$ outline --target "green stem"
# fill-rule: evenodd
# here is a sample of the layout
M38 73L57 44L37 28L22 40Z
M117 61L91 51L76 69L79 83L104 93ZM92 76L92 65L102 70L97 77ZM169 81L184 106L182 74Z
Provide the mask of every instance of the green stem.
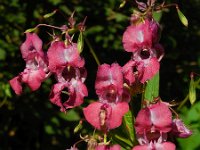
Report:
M87 44L89 49L97 64L98 65L100 65L100 62L92 47L88 39L86 37L84 38L86 43Z
M5 99L1 102L0 103L0 108L6 103L7 99L8 98L3 98Z
M187 95L181 103L177 109L178 110L180 110L185 103L186 103L189 98L189 94L187 94Z
M177 109L178 110L180 110L182 107L187 101L188 99L189 101L189 94L187 94L183 101L182 101ZM200 79L198 79L195 83L195 87L197 87L200 83Z

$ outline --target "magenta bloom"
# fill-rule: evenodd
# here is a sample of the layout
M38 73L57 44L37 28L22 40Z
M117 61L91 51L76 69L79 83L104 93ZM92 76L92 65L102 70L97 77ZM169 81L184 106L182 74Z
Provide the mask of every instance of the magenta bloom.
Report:
M186 138L190 136L191 134L192 136L192 131L188 129L182 121L181 119L173 119L172 129L171 133L172 131L172 134L178 137L182 138Z
M159 26L157 22L156 22L152 19L145 19L144 22L140 22L139 24L134 25L130 25L126 30L123 35L123 45L124 49L128 52L135 52L138 50L150 48L154 45L153 44L158 42L159 38Z
M62 112L66 111L66 109L72 108L78 106L82 104L83 102L84 97L88 95L87 87L82 82L78 80L73 79L69 82L62 82L55 84L54 85L51 92L50 97L51 102L60 107L60 109ZM64 96L62 98L62 96L64 93L66 95ZM61 93L63 92L63 94Z
M22 54L23 59L25 60L30 59L31 54L33 57L34 55L32 54L37 53L41 56L43 57L44 53L42 49L42 40L36 35L38 34L32 33L26 33L26 38L25 42L21 45L20 49Z
M168 107L166 103L161 102L157 102L159 103L153 104L147 107L140 110L136 118L135 125L136 133L139 134L143 134L149 132L151 133L154 132L158 131L162 133L166 133L170 131L171 130L172 120L172 116L171 112Z
M83 110L86 120L96 128L100 130L102 130L106 132L107 130L115 128L121 125L122 121L122 118L125 113L128 112L129 108L128 101L129 103L130 97L129 92L123 86L123 79L122 68L117 64L115 63L111 65L112 66L106 64L100 65L97 72L97 76L95 84L96 92L99 97L99 102L95 102L91 104Z
M121 150L121 147L120 146L116 144L116 145L111 146L105 145L100 145L95 148L95 150Z
M74 67L83 67L85 62L84 63L84 59L81 58L77 49L77 44L75 43L73 43L69 45L64 45L66 44L62 41L56 41L52 43L52 44L48 50L47 55L48 55L49 63L49 67L50 71L54 72L61 67L71 66Z
M32 34L28 33L26 35L26 41L21 45L21 49L22 55L26 62L26 67L23 72L22 72L16 77L15 77L9 81L11 86L14 90L17 95L20 95L22 92L22 83L24 83L28 85L32 91L34 91L38 89L43 81L48 77L47 59L46 58L42 50L42 42L36 34Z

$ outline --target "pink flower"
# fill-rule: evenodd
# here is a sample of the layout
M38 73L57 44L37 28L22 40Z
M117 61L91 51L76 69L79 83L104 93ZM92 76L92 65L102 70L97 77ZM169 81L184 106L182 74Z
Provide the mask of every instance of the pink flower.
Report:
M129 108L128 101L129 103L130 97L128 90L124 87L123 86L123 79L122 68L117 64L115 63L111 65L111 66L106 64L100 65L97 72L97 76L95 84L96 92L99 97L99 102L95 102L91 104L83 110L86 120L96 128L105 132L108 130L115 128L120 126L122 122L122 118L125 113L128 112Z
M34 53L30 53L29 56L25 57L27 58L26 63L26 67L23 72L22 72L16 77L10 80L10 84L11 86L14 90L17 95L20 95L22 92L22 83L24 83L28 85L32 91L34 91L38 89L40 87L41 83L42 82L46 79L48 75L48 71L46 63L45 58L40 56L38 53L32 54ZM31 55L36 55L33 57L34 56L29 57Z
M38 34L32 33L26 33L26 38L25 42L21 45L20 49L21 49L22 56L24 60L30 59L30 55L35 56L31 54L38 53L42 58L44 54L42 48L42 40L36 35Z
M70 82L62 82L55 84L54 85L52 89L50 94L50 98L51 102L60 107L60 110L64 112L67 109L75 107L81 105L83 102L84 97L88 95L87 87L79 80L72 79ZM65 93L65 97L62 97L62 91L64 95Z
M65 43L61 41L56 41L54 42L53 42L48 50L47 55L48 55L49 63L49 67L50 71L54 72L61 67L71 66L74 67L83 67L85 62L84 63L84 59L81 58L77 49L77 44L75 43L73 43L69 45L65 45Z
M116 144L116 145L111 146L105 145L100 145L95 148L95 150L121 150L121 147L120 146Z
M86 119L89 123L99 130L101 130L105 132L108 130L116 128L120 126L122 122L122 117L128 112L129 108L129 107L128 103L124 102L122 102L115 104L106 104L98 102L94 102L90 104L90 105L83 109L83 112Z
M138 50L151 48L153 44L158 42L159 38L159 26L157 22L156 22L152 19L145 19L144 21L139 23L139 24L129 26L126 30L123 35L123 45L124 49L128 52L135 52Z
M147 107L140 110L136 118L135 125L136 133L139 134L143 134L149 132L151 133L154 132L158 131L162 133L166 133L170 131L171 130L172 120L172 116L171 112L168 107L166 103L161 102L157 102L159 103L153 104Z
M171 133L172 131L172 134L178 137L182 138L186 138L190 136L191 134L192 136L192 131L188 129L182 121L181 119L173 119L172 129Z

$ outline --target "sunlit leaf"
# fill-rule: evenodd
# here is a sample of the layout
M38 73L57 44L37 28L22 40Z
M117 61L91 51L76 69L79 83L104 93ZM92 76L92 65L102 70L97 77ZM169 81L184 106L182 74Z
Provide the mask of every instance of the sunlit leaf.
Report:
M147 82L145 90L144 99L149 101L153 101L153 99L159 96L159 71L152 79Z
M153 17L157 22L161 22L160 21L162 17L162 11L157 11L153 12Z
M79 121L79 123L74 129L74 133L76 133L82 129L82 121L83 120Z
M46 14L42 17L47 18L48 18L54 15L57 11L58 10L54 10L53 12Z
M126 3L126 0L123 0L119 7L120 8L124 7Z
M77 45L79 53L81 53L83 49L84 45L83 32L80 32L78 39Z
M184 26L188 27L188 21L184 14L180 11L181 10L177 8L177 11L179 18L183 25L186 25Z
M5 60L6 58L6 53L4 49L0 49L0 60Z
M193 105L196 100L196 89L194 79L195 78L191 77L189 89L189 99L191 104Z
M135 136L134 133L134 127L133 120L134 122L133 117L131 111L130 111L124 115L123 120L123 124L124 124L127 131L128 131L129 137L131 140L132 141L134 141Z
M27 33L32 32L36 30L36 28L30 28L26 30L25 33Z

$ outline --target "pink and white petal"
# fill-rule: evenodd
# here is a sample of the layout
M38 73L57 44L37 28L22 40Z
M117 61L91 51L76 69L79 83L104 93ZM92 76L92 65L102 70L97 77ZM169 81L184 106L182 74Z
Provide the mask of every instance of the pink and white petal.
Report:
M151 79L152 77L153 79L154 74L155 76L158 71L159 71L160 65L160 63L159 63L157 58L152 58L147 62L149 63L145 63L143 69L143 75L141 81L140 79L141 83L145 83L146 81Z
M123 79L122 68L117 64L115 63L111 65L111 66L107 64L102 64L104 65L99 66L97 73L96 82L95 80L95 85L96 93L99 95L101 95L104 89L105 88L111 85L115 86L118 92L122 92L123 84Z
M46 75L44 71L43 70L43 69L34 70L32 69L25 69L23 73L21 74L22 76L22 82L26 83L30 88L33 91L37 90L40 86L42 81L43 82L45 79Z
M55 72L58 66L62 67L62 66L65 62L65 61L64 57L63 52L65 48L65 46L64 42L58 41L54 42L53 42L49 48L47 52L47 54L49 61L49 69L53 72Z
M84 63L84 59L81 59L78 52L76 43L71 45L65 46L64 42L58 41L55 42L54 41L48 50L47 54L49 59L49 69L54 72L55 72L58 67L66 66L67 65L77 67L83 67Z
M122 38L123 44L124 49L128 52L134 52L141 49L146 48L148 48L152 46L152 32L149 26L150 24L148 20L146 19L144 23L142 21L140 24L134 25L129 26L126 30L123 35L123 40Z
M129 61L129 62L124 65L122 69L124 76L125 80L127 81L129 85L133 84L136 80L135 74L134 73L134 69L136 66L136 62L132 60Z
M58 84L54 84L51 90L50 97L50 101L54 104L60 107L60 109L63 113L65 110L65 109L62 102L61 98L61 94L62 90L66 87L68 87L68 84L66 83L56 83Z
M175 144L170 142L165 142L161 143L155 143L154 145L156 150L175 150L176 148Z
M119 102L121 103L114 104L112 105L111 103L111 109L112 107L111 111L110 116L109 115L107 119L108 123L108 127L109 129L113 129L119 127L121 125L123 116L129 111L129 107L128 103L124 102Z
M42 40L36 35L38 34L32 33L26 33L26 39L24 43L23 42L20 48L22 55L23 58L26 59L28 58L26 57L28 57L30 53L36 52L40 54L41 56L43 55L42 46Z
M78 81L74 79L72 79L72 80L69 84L69 99L62 105L64 105L66 109L71 108L78 106L80 106L83 102L84 97L88 95L87 87L80 81Z
M159 103L154 104L149 107L151 118L150 116L152 124L154 125L155 129L160 130L158 131L163 132L165 133L170 131L172 126L172 114L170 110L166 104L161 102L157 102Z
M144 108L140 110L136 118L135 125L135 129L137 134L144 134L144 132L150 130L152 124L150 116L150 110L148 108Z
M19 76L21 75L17 76L10 80L9 82L12 88L18 96L19 95L22 93L21 77Z
M101 108L103 104L99 102L94 102L92 103L85 108L83 108L83 112L86 119L90 124L99 130L101 130L100 119L100 115L99 117L101 109Z

